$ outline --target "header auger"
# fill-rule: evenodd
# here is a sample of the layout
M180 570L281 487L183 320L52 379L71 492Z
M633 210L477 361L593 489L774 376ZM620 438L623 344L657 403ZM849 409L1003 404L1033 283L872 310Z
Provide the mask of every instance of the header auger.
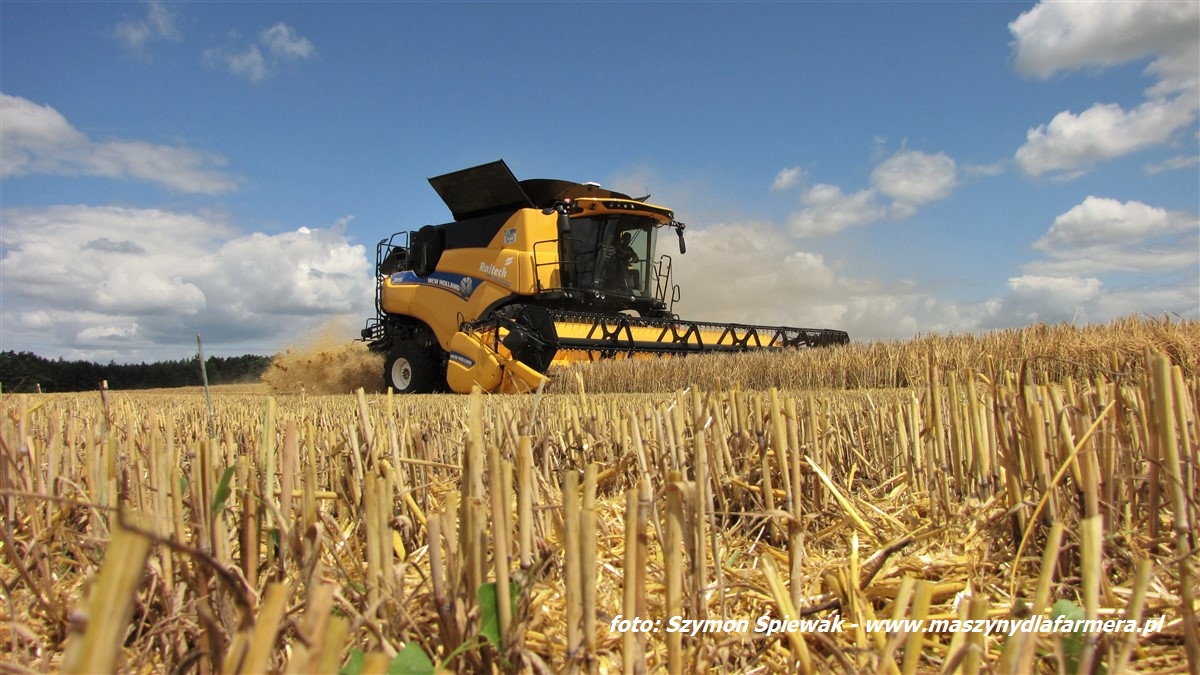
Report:
M839 330L741 325L682 320L671 311L680 291L671 281L671 256L656 252L658 230L669 227L677 233L680 253L685 253L684 224L675 220L672 210L588 183L540 179L518 181L502 160L428 179L453 214L453 222L397 233L377 244L376 317L369 320L361 335L373 350L387 353L384 375L386 386L403 393L470 392L474 385L493 392L522 392L539 389L552 362L758 349L815 347L848 344L848 334Z

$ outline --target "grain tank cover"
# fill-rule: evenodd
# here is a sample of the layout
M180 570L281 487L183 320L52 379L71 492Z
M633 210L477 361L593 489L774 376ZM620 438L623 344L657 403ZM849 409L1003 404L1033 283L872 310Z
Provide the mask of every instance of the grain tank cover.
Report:
M450 210L456 222L483 216L514 212L523 208L550 208L560 202L584 198L632 200L628 195L602 188L593 183L582 184L558 179L530 179L518 181L502 159L493 162L429 178L429 182Z
M482 216L510 212L535 206L503 160L493 162L429 178L429 182L450 210L456 222Z

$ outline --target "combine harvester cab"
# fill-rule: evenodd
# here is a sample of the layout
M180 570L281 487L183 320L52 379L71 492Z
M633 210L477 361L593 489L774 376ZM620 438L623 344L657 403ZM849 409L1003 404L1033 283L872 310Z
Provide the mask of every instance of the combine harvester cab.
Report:
M684 227L668 209L587 183L540 179L518 181L502 160L428 179L453 214L453 222L398 233L377 245L376 313L360 334L373 350L386 353L384 384L400 393L469 392L476 385L491 392L524 392L538 389L546 382L545 373L553 362L719 351L826 346L849 343L844 331L683 321L671 312L680 290L671 283L671 257L655 251L660 228L674 229L681 253L685 252Z

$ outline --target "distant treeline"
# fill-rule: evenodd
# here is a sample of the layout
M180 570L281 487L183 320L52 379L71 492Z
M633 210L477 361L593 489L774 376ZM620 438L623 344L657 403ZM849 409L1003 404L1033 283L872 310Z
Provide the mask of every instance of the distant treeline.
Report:
M101 381L107 381L109 389L134 389L167 388L202 385L201 374L197 358L152 363L126 364L109 363L105 365L82 361L50 360L29 352L0 351L0 385L4 392L43 392L61 392L93 390L98 388ZM272 356L243 355L232 357L208 357L205 363L209 383L214 385L257 381L272 361Z

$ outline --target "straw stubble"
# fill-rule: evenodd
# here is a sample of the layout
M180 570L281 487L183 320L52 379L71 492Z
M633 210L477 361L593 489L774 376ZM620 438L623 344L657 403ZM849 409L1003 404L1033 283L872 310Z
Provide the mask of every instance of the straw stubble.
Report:
M55 634L72 634L61 668L141 671L271 669L291 672L340 670L358 650L365 666L385 666L407 643L450 671L580 670L647 672L677 669L917 672L954 665L966 672L1056 672L1063 636L952 634L925 626L906 635L874 631L761 633L756 619L909 618L1047 617L1056 601L1074 602L1087 618L1167 619L1159 635L1126 634L1084 643L1083 659L1108 670L1183 670L1196 667L1194 542L1200 335L1194 324L1119 323L1097 340L1092 332L1031 329L1020 336L1020 358L995 340L931 338L905 345L785 355L749 354L749 361L691 358L672 366L698 384L645 393L603 393L602 378L630 364L594 364L567 394L402 397L387 395L214 394L215 439L202 397L186 392L4 396L0 500L8 517L2 570L9 610L0 626L11 664L43 671ZM516 613L499 597L500 652L482 646L479 589L493 580L500 596L517 579ZM113 510L117 504L148 519L128 543ZM619 632L610 622L618 615L659 623L663 630ZM118 548L129 554L121 587L104 579ZM851 390L830 385L878 377L902 388ZM710 621L687 635L664 630L671 619ZM102 622L110 633L83 648L85 631ZM802 378L759 386L756 371Z

